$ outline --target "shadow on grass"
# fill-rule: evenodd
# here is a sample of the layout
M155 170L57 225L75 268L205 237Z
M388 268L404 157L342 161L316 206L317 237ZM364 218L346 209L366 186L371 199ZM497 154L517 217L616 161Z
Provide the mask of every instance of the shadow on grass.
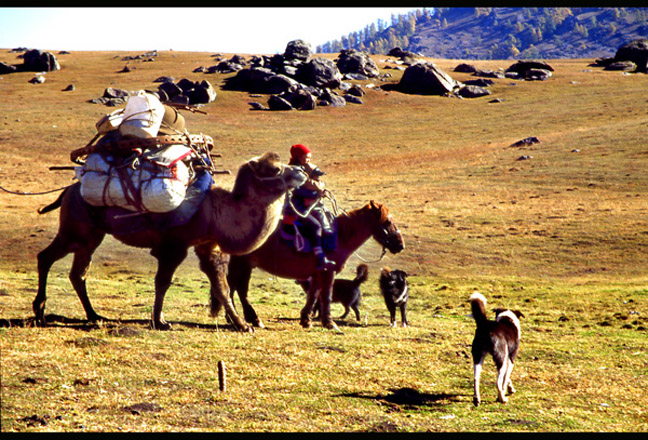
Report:
M111 319L105 318L100 322L94 322L82 319L70 318L61 315L53 314L45 315L46 327L59 327L70 328L84 331L88 331L100 328L115 328L124 325L135 325L144 326L151 329L151 321L148 319ZM169 321L173 330L179 327L204 329L213 330L223 330L228 329L234 331L234 327L230 324L207 324L184 321ZM0 318L0 328L19 327L37 327L34 317L24 318L20 318L6 319Z
M347 393L338 395L338 397L348 397L374 400L392 407L401 407L404 409L414 409L422 407L426 407L438 409L453 402L457 402L462 400L459 395L455 394L441 393L423 393L411 388L405 387L403 388L391 389L389 394L384 395L380 394L373 395L360 393Z

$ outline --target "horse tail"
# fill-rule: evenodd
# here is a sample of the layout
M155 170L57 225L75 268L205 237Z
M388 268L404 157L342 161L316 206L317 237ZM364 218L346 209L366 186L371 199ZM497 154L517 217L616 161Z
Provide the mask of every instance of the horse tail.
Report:
M358 265L356 270L357 274L356 278L354 279L354 283L357 287L358 286L368 280L368 267L366 264L362 263Z
M66 187L60 194L56 200L52 203L42 208L40 208L36 211L41 215L52 211L57 209L61 207L63 198L66 193L70 188L71 187Z

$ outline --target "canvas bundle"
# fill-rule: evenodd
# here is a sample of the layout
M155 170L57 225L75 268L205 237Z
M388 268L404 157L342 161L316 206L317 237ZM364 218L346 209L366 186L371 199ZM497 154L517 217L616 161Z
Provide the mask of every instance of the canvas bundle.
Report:
M184 200L191 175L190 170L183 161L189 158L193 152L189 147L182 145L173 145L146 151L141 155L135 155L126 159L104 153L96 152L89 154L84 165L78 169L77 176L81 182L81 194L85 201L94 206L118 206L132 211L151 212L168 212L177 208Z

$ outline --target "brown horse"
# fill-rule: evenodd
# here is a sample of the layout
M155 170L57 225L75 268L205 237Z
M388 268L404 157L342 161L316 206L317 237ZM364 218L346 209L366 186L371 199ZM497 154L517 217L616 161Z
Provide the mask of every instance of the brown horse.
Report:
M231 256L228 268L227 280L231 290L230 295L233 299L234 291L238 292L246 321L258 327L264 327L247 298L250 277L253 268L257 267L271 274L284 278L302 280L312 277L311 287L308 292L306 304L302 310L300 324L307 329L311 326L311 314L315 300L320 299L320 316L324 327L333 329L337 328L330 315L330 306L334 276L334 270L316 270L316 257L310 253L297 252L280 238L278 229L265 243L255 251L246 255ZM372 237L386 249L395 254L404 249L404 243L401 235L386 207L372 201L363 207L337 216L338 234L337 248L326 257L336 262L335 272L340 272L348 259L365 241Z
M49 271L54 263L70 253L74 256L69 278L84 308L88 320L95 321L104 319L95 312L88 297L85 278L93 254L107 233L127 245L151 249L150 253L159 261L155 280L155 300L152 315L154 329L167 329L171 326L164 320L162 312L164 297L170 285L174 272L186 257L189 248L193 246L200 263L200 268L210 280L211 314L215 317L224 305L228 319L239 330L252 330L237 314L227 293L226 267L230 254L244 254L253 251L264 243L277 226L281 216L285 195L291 189L304 183L306 177L298 168L282 164L277 153L267 153L261 157L254 158L241 166L231 192L213 185L196 212L185 225L162 229L154 227L155 213L124 219L124 213L133 213L120 208L90 206L81 196L79 182L67 188L56 201L39 212L44 213L61 207L59 229L52 243L38 254L39 292L32 303L37 325L45 325L46 284ZM134 232L131 223L139 221L140 227Z

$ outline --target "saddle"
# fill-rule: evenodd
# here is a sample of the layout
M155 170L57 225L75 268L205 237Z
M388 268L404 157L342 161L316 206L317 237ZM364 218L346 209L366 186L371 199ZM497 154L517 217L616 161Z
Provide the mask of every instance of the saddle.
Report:
M279 236L280 240L288 245L298 252L305 253L313 253L313 248L309 239L309 234L305 225L298 219L291 222L281 221L279 228ZM334 251L337 246L337 231L338 233L337 221L331 212L326 211L331 226L331 232L322 234L322 247L325 252Z

